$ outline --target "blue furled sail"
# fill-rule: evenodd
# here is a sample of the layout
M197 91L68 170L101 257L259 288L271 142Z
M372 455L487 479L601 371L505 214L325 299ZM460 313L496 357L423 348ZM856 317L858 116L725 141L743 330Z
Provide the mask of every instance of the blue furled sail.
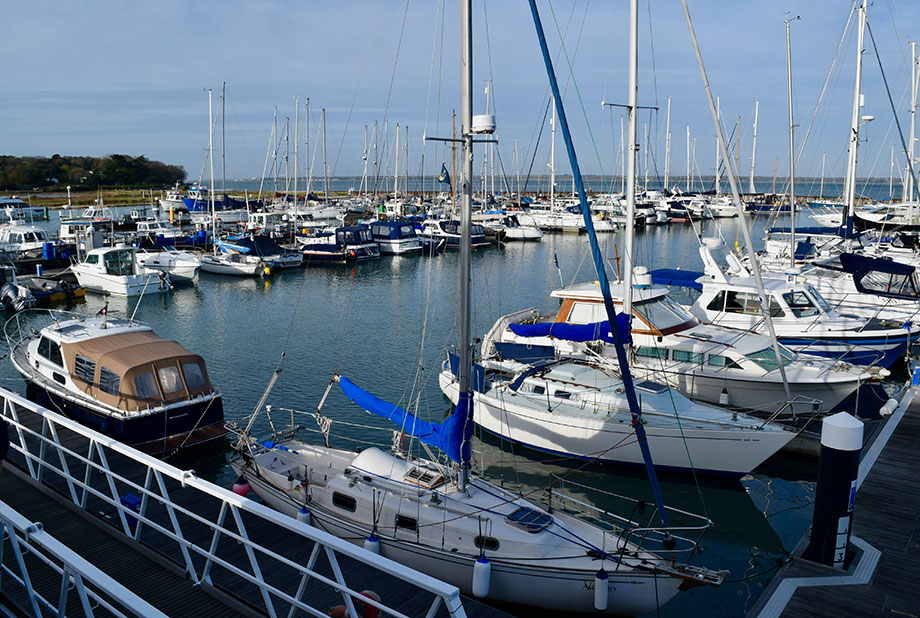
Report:
M609 343L614 343L614 339L610 329L610 325L608 321L585 324L575 324L564 322L540 322L532 324L510 324L509 329L515 334L522 337L544 337L549 336L559 339L576 342L584 342L600 340ZM617 317L618 325L625 343L630 343L629 331L630 327L628 317L621 312Z
M464 404L462 396L453 414L439 424L422 420L406 410L380 399L357 386L347 378L340 376L338 380L344 394L354 403L369 412L387 419L401 427L404 432L416 437L425 444L442 450L451 460L458 462L469 461L469 440L472 430L472 424L467 422L467 410L470 404L469 398ZM464 443L464 434L467 438Z

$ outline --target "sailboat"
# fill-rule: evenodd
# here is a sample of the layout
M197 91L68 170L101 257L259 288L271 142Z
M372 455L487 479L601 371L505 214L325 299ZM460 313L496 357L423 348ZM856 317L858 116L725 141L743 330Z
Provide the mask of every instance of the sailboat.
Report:
M356 451L328 447L329 420L317 415L328 441L324 446L295 440L290 432L259 441L249 435L255 416L242 434L231 466L268 505L459 587L463 591L483 598L568 612L602 612L620 615L638 615L652 611L682 590L700 584L720 584L728 573L689 565L709 520L697 517L694 524L679 529L667 527L668 512L663 509L645 509L648 522L606 521L604 528L588 521L602 514L595 509L577 516L562 498L554 499L553 508L545 508L471 474L471 449L470 258L472 151L473 137L471 0L461 1L462 123L463 127L460 304L461 331L460 392L457 408L442 422L426 422L407 411L379 399L339 375L334 380L354 403L395 423L407 435L446 454L448 463L412 456L398 448L389 453L374 447ZM542 29L534 12L543 47Z
M218 245L217 222L213 186L214 177L213 162L213 117L211 105L211 91L209 88L209 146L210 188L208 192L211 216L213 253L201 255L201 271L216 274L240 276L257 276L268 270L267 267L259 256L239 253L221 253L217 250Z

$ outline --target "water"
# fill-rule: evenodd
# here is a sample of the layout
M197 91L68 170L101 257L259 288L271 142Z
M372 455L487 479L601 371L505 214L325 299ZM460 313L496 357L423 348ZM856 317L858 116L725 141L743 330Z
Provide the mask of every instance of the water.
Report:
M449 405L437 387L437 372L447 350L457 339L458 253L448 253L435 257L387 257L355 267L327 266L279 272L267 279L222 278L203 273L197 287L178 287L171 293L142 299L135 318L152 326L161 337L177 340L205 358L212 382L223 392L227 420L246 422L283 354L282 373L269 399L276 425L288 425L290 417L283 409L314 410L334 373L341 373L385 400L415 407L423 418L441 419ZM660 616L737 616L745 614L810 522L815 464L808 462L794 464L781 473L751 475L739 481L702 481L698 487L689 477L663 477L664 500L670 505L710 516L714 526L704 541L705 551L695 563L732 571L722 588L697 588L679 595L661 610ZM547 235L542 243L520 243L475 252L472 259L473 297L472 333L481 337L501 314L532 306L551 312L557 306L548 293L561 285L596 279L584 235ZM551 474L565 475L568 480L651 501L647 480L640 472L558 461L542 462L543 457L477 441L474 448L476 464L492 480L531 489L543 488ZM639 231L636 237L637 264L700 270L695 229L688 225L676 224ZM333 419L333 445L351 447L373 443L390 445L391 427L348 402L336 385L331 391L322 413ZM230 449L220 445L173 457L171 463L227 487L234 479L226 464ZM24 393L24 385L9 363L1 363L0 378L11 389ZM109 313L131 315L137 300L109 299ZM76 310L94 316L106 300L90 293ZM600 237L608 257L624 244L619 234ZM738 237L736 219L719 224L728 243ZM257 434L270 431L264 414L254 426ZM603 496L586 491L580 496L604 505ZM297 422L313 425L309 417L299 417ZM759 217L754 226L762 229L765 217ZM518 615L533 615L532 610L517 610Z

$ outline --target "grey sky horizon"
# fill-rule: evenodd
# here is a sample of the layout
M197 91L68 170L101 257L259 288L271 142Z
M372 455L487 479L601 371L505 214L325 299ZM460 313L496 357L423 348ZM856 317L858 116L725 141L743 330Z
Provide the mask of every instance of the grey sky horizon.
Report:
M208 87L213 89L215 111L222 82L226 82L226 161L228 178L260 178L269 148L274 105L278 107L280 134L289 116L291 160L294 148L294 97L300 97L299 172L312 158L315 176L321 175L320 110L326 108L327 157L330 176L362 176L366 125L370 141L377 121L379 174L393 174L395 125L408 129L410 174L435 174L450 157L443 144L423 143L423 135L449 137L452 111L457 109L457 3L382 0L312 1L119 3L111 0L87 0L71 3L36 0L5 6L6 86L0 94L0 154L25 156L130 154L183 166L191 182L204 170L208 141ZM714 95L720 95L724 126L734 145L740 115L739 175L749 176L755 99L759 100L756 175L788 177L785 18L802 16L791 24L796 124L797 176L819 176L825 152L827 177L844 175L856 56L853 24L837 50L853 5L850 0L766 1L690 0L689 5ZM583 174L619 175L621 110L600 105L627 102L627 2L538 1ZM544 175L549 157L548 84L527 2L474 0L474 113L485 113L487 80L498 127L498 173ZM710 176L715 166L715 134L679 0L640 1L639 105L659 107L638 114L639 172L644 171L647 145L649 176L664 173L666 104L671 96L671 176L687 174L687 125L695 145L695 173ZM869 32L865 36L862 114L876 117L861 130L859 177L898 177L906 162ZM920 23L920 3L890 1L869 8L869 22L905 136L908 129L910 41L918 35L906 29ZM309 153L304 157L304 102L310 97ZM558 173L570 173L559 135L556 156ZM400 167L405 168L405 133L401 134ZM479 174L484 156L480 148L473 167ZM826 78L828 85L821 105L814 111ZM215 174L220 175L219 150L215 155ZM220 148L220 118L214 146Z

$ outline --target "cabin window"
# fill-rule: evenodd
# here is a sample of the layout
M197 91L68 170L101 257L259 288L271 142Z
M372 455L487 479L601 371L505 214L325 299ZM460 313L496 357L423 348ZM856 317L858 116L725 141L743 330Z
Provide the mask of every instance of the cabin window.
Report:
M639 357L643 357L659 359L667 359L667 348L656 348L648 346L639 346L636 351L636 355Z
M552 518L548 515L527 507L521 507L506 517L506 520L511 524L533 534L540 532L552 523Z
M487 536L477 535L474 539L474 545L479 549L489 551L497 551L501 543L496 538Z
M672 353L672 358L674 361L685 362L695 364L702 364L705 356L701 353L694 353L682 350L674 350Z
M724 311L730 313L737 313L749 315L761 315L761 304L759 295L753 293L729 291L726 293L721 291L719 295L726 294ZM775 298L770 297L770 315L773 317L783 317L784 313ZM709 304L711 309L718 299L718 297Z
M600 303L580 302L575 302L569 315L566 319L567 322L578 324L592 324L607 320L606 311L604 305Z
M196 363L187 363L182 365L185 381L189 389L195 389L204 387L206 383L201 367Z
M98 264L99 258L98 254L91 254L86 257L85 263L90 264Z
M778 368L776 355L772 347L746 355L750 359L767 371L772 371ZM780 353L783 360L783 364L786 365L794 359L794 355L790 350L786 349L780 348Z
M564 390L556 390L554 394L555 397L562 399L570 399L572 395L572 393Z
M115 251L110 251L104 255L104 262L107 274L118 276L128 276L134 274L134 261L131 251L125 250L117 250Z
M786 302L793 313L797 317L808 317L816 315L820 312L818 307L814 305L812 301L804 291L794 291L783 294L783 298Z
M399 229L401 235L405 237L409 237L414 236L414 228L409 225L402 225Z
M95 362L79 354L76 353L74 363L74 375L87 384L93 384L95 376Z
M116 373L103 366L100 369L99 386L100 390L109 394L117 396L119 394L120 380L120 376Z
M136 394L139 399L157 399L159 395L155 379L152 372L145 372L134 377L134 382Z
M418 524L417 519L409 517L402 515L396 515L396 529L404 529L414 531L418 531Z
M708 363L710 366L721 367L731 369L742 369L741 365L732 359L721 355L710 355L708 359Z
M63 366L63 361L59 346L55 343L45 337L42 337L39 342L38 351L39 355L59 366Z
M541 395L545 393L545 387L541 385L534 385L531 387L531 391L535 394Z
M164 394L171 394L180 391L183 387L178 368L174 366L167 366L158 369L158 375L161 387Z
M353 512L356 510L356 500L354 497L338 492L333 492L332 499L333 505L341 509Z
M10 241L14 243L18 243L22 242L22 238L20 234L14 233L15 234L10 234Z

